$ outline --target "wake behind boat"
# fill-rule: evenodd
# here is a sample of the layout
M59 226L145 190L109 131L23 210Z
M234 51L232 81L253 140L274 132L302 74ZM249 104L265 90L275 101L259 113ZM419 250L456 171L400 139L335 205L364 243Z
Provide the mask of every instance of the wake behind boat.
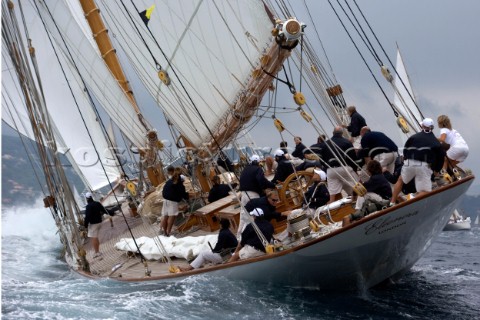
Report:
M276 243L263 242L266 255L230 262L224 256L222 262L183 272L178 267L185 267L201 252L215 246L221 219L227 219L234 234L239 227L242 202L235 184L257 149L240 147L247 130L265 117L272 118L279 139L293 138L296 127L289 120L294 117L311 127L313 135L330 135L329 124L344 125L349 121L342 89L311 45L304 23L294 17L294 10L281 1L189 1L153 1L140 5L107 1L97 3L85 0L79 3L59 1L44 3L2 2L2 52L8 67L2 78L4 102L7 115L1 117L18 131L36 141L46 185L44 201L56 222L68 265L75 271L92 278L109 278L121 281L148 281L171 280L204 273L238 279L330 288L371 287L387 279L397 277L412 267L447 223L449 216L475 178L468 171L422 195L374 210L363 218L346 225L341 222L354 211L355 199L346 197L318 208L309 216L303 208L306 190L313 184L314 169L296 170L276 186L279 197L276 210L291 213L288 220L272 220ZM58 157L59 152L66 155L84 182L86 190L98 195L104 186L113 186L103 200L119 209L101 223L100 254L95 253L95 246L83 227L84 218ZM183 168L181 178L190 199L177 219L171 236L160 234L159 222L165 200L163 194L169 165ZM177 158L149 122L156 117L165 117L179 153ZM230 186L230 195L207 204L206 199L215 174ZM387 104L407 137L419 130L419 126L392 104ZM238 162L222 169L218 163L226 162L225 150L234 149L239 154ZM292 107L284 114L280 105L285 90L292 98ZM133 174L125 169L127 155L137 170ZM310 100L322 107L326 118L308 104ZM387 67L381 65L382 73L395 88ZM149 103L139 103L138 93L149 97ZM123 141L128 152L120 154L118 140ZM32 40L50 45L32 48ZM359 195L364 195L361 184L353 186ZM259 154L258 159L268 161L268 155ZM130 86L127 73L135 79Z

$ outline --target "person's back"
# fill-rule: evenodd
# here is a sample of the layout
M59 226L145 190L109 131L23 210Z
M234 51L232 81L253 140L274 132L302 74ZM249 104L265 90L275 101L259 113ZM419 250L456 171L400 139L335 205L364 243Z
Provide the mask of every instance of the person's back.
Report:
M367 192L371 192L375 193L379 195L384 199L390 199L392 195L392 188L389 182L384 175L381 173L382 172L371 175L369 180L363 183L364 187L366 188Z
M278 201L278 194L276 193L266 192L269 195L258 198L251 199L245 206L245 210L249 212L257 208L261 208L264 213L264 219L269 220L275 219L278 221L286 219L286 217L282 216L281 213L277 212L275 205Z
M171 200L169 201L179 202L183 199L188 200L188 194L186 191L185 187L182 182L180 176L177 180L173 179L174 178L167 180L162 191L162 195L164 199Z
M259 194L262 194L264 189L270 188L274 188L275 185L266 179L263 171L261 167L259 166L257 161L254 161L246 166L242 172L239 179L240 191L253 191Z
M440 133L445 133L446 135L445 143L449 144L451 146L449 147L454 146L458 144L466 144L465 140L463 138L458 131L454 129L442 128L441 129Z
M229 250L230 249L233 251L236 247L238 245L238 241L236 237L231 231L229 228L230 224L225 228L222 224L222 228L219 233L217 242L215 246L211 252L223 254L225 250Z
M244 246L249 245L253 247L259 251L265 252L264 246L253 227L252 223L249 223L245 229L242 234L241 244ZM258 228L261 232L267 241L268 243L272 240L274 232L273 226L270 222L265 219L255 219L255 222Z
M321 146L321 158L331 167L339 167L343 165L342 162L345 163L352 168L356 170L356 163L357 157L352 143L347 139L343 137L341 132L336 132L331 139L325 142L323 146ZM340 158L341 162L338 161Z
M219 185L214 185L209 192L208 200L210 203L224 198L228 196L230 191L230 187L228 185L224 184L217 184Z
M276 183L283 182L285 181L287 177L293 173L294 173L294 169L291 161L283 157L279 158L277 158L278 160L278 164L277 169L273 178L272 177L272 182Z
M444 152L442 147L440 143L433 134L432 132L421 131L411 136L406 142L404 149L404 161L409 160L415 160L423 162L430 164L433 171L440 171L442 167L443 163Z
M213 181L214 185L212 187L209 192L208 201L211 203L218 200L228 196L231 189L228 185L220 183L220 177L218 176L214 176Z
M99 202L92 200L90 201L91 198L87 198L88 203L87 203L85 211L85 223L88 227L88 224L92 224L101 223L103 214L108 214L108 213L104 207Z
M347 130L351 133L352 138L355 138L359 136L361 128L367 125L365 120L364 117L359 114L354 106L347 108L351 118L350 124L347 126Z
M362 156L367 157L373 158L377 155L386 152L397 152L398 148L396 144L387 136L384 133L376 131L372 131L365 133L361 140Z

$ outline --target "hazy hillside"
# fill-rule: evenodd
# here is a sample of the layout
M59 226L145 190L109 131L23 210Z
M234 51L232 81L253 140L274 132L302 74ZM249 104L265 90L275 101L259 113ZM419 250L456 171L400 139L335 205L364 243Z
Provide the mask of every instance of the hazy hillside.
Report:
M26 152L21 139L18 137L2 135L2 206L11 206L21 204L29 204L34 203L36 199L45 197L42 191L42 187L47 191L43 173L36 149L36 144L27 139L23 139L28 149L28 153ZM69 164L66 158L62 157L61 162L63 163L67 178L79 188L82 189L82 183Z

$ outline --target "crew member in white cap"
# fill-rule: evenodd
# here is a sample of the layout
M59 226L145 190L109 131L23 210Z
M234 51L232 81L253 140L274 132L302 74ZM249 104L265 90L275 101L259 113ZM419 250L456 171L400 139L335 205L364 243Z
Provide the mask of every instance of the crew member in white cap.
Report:
M276 207L280 201L277 189L267 189L265 192L266 195L261 197L250 200L244 207L247 212L251 212L254 208L262 209L264 217L266 220L271 222L272 219L274 219L278 222L286 219L290 211L286 211L281 213L276 211Z
M239 259L245 259L263 255L266 253L264 245L260 239L251 222L246 227L241 236L241 240L236 249L229 262L235 261ZM265 238L268 243L273 239L274 228L271 223L264 219L264 215L263 210L259 208L255 208L248 214L254 218L254 222Z
M440 143L435 136L432 131L434 127L434 121L430 118L426 118L420 124L423 130L413 135L406 141L403 152L404 156L404 164L402 168L401 175L394 187L391 204L395 204L402 189L403 183L408 183L414 178L417 195L422 195L432 191L432 186L431 177L433 172L438 172L442 169L445 153Z
M85 211L84 227L88 229L88 237L91 238L94 251L95 252L93 258L99 257L103 254L99 251L100 248L99 235L102 224L102 220L103 214L109 214L107 210L98 202L93 200L92 194L89 192L85 194L87 203Z
M230 221L227 219L220 219L221 228L218 235L217 242L214 248L211 248L211 250L201 251L197 257L186 267L178 267L182 272L200 268L206 263L209 262L215 264L222 263L224 257L229 254L238 246L238 242L236 237L230 230Z
M265 189L275 188L275 184L266 179L263 169L259 164L260 162L260 157L255 154L250 157L250 163L245 167L240 176L239 182L240 186L239 188L241 192L241 204L242 208L252 199L258 198L263 195ZM237 238L240 238L241 233L250 220L248 213L242 209L240 214L240 219L237 234Z
M309 214L312 215L316 209L326 204L330 199L330 195L327 188L326 184L327 176L325 172L321 169L315 168L313 178L312 176L313 184L309 188L305 194L305 198L304 200L309 209Z
M285 181L288 176L294 172L294 167L291 161L286 158L284 153L281 149L279 149L274 152L275 160L278 164L275 174L272 180L271 181L275 183L280 183Z

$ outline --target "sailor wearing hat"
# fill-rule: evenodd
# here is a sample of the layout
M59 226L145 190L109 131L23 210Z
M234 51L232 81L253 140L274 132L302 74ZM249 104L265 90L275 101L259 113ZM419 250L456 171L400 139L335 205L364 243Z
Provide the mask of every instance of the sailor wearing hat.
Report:
M241 235L241 240L236 249L229 262L235 261L239 259L245 259L263 255L266 253L264 245L260 239L255 229L251 223L249 223L244 230ZM249 215L254 218L254 222L268 243L273 239L274 228L271 223L264 218L264 211L260 208L256 208L249 212Z
M241 204L242 208L252 199L258 198L263 195L265 189L275 188L275 184L266 179L263 169L259 164L260 162L260 157L255 154L250 157L250 163L245 167L240 176L239 182L241 194ZM237 232L237 238L240 238L241 233L245 227L250 221L249 215L245 210L241 210L239 224Z
M279 149L274 152L275 160L278 164L275 174L272 180L271 181L275 183L277 183L284 182L288 176L294 172L294 168L292 162L286 158L284 153L281 149Z
M305 194L305 198L304 200L309 209L309 214L313 214L316 209L326 204L330 199L330 195L328 189L326 185L327 175L323 170L315 168L313 178L312 176L313 184L309 188Z
M420 124L423 130L411 136L406 142L404 148L404 165L402 168L401 175L394 187L391 203L396 203L398 196L402 189L403 183L408 183L414 178L417 195L421 195L431 191L432 189L431 177L433 172L438 172L442 169L445 153L440 143L435 136L432 131L434 127L434 121L430 118L426 118Z

